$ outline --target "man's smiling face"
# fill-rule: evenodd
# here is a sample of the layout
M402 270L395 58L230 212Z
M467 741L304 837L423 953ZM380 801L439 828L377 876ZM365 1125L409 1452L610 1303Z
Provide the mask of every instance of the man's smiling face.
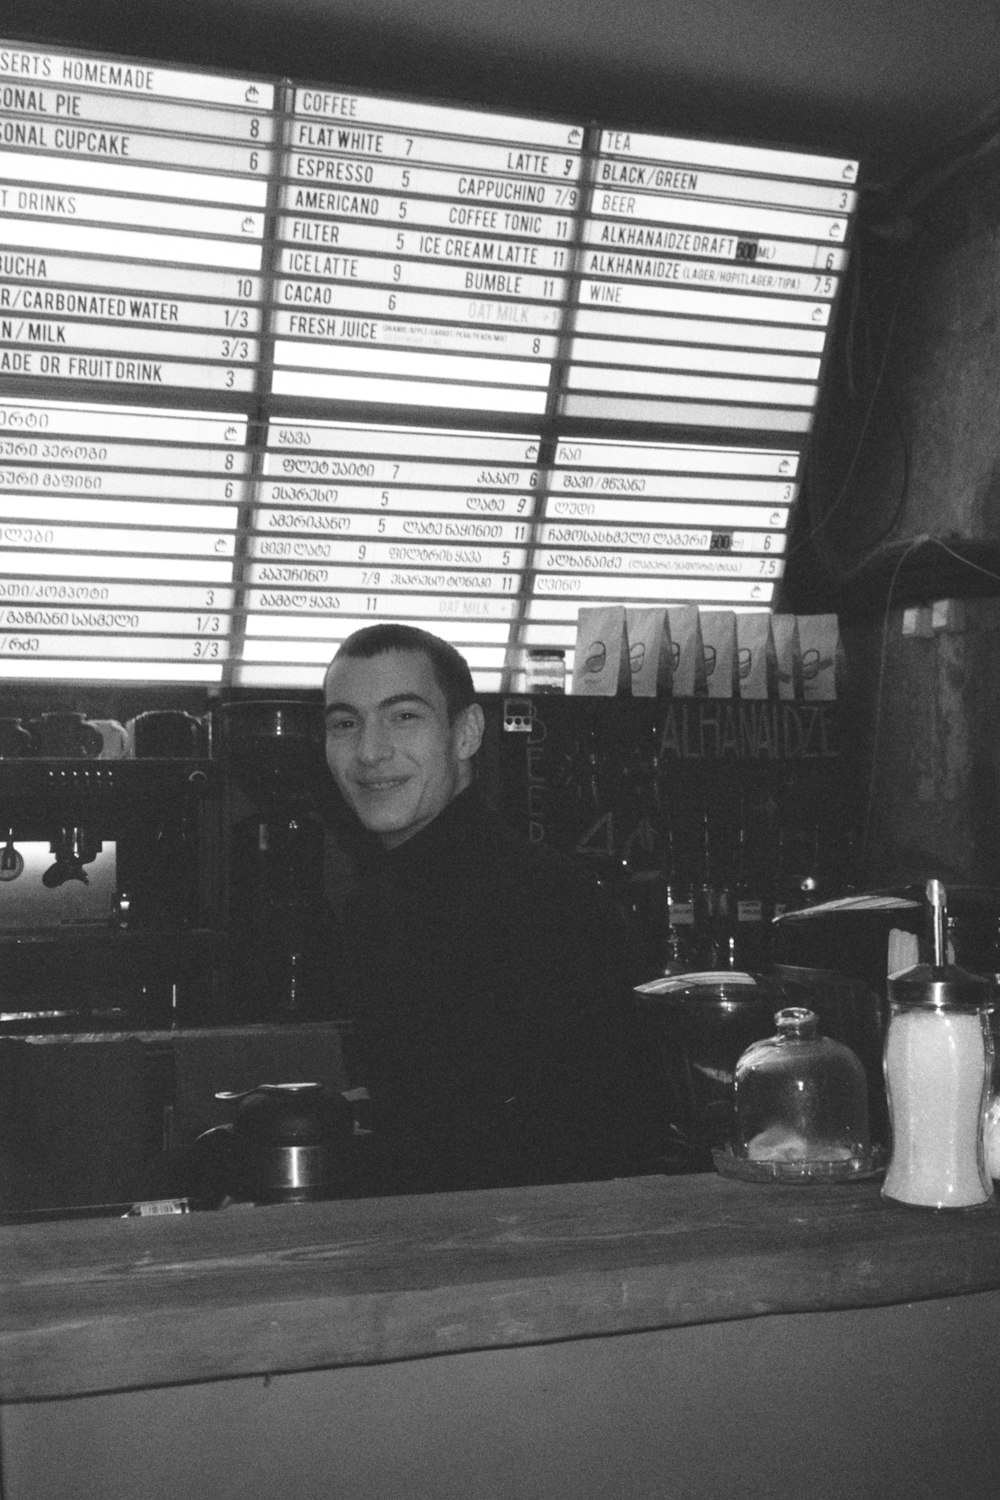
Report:
M386 847L396 847L428 824L472 779L472 759L482 739L483 715L477 704L460 712L453 722L449 719L447 703L428 657L421 651L390 651L371 658L339 657L330 665L326 680L326 759L339 789L364 826L377 835Z

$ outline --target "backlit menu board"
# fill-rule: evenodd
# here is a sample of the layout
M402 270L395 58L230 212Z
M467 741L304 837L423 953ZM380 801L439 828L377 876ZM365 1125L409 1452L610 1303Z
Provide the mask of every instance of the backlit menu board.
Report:
M248 393L253 389L259 330L263 239L274 134L274 88L270 84L31 51L5 51L0 59L3 109L0 210L3 214L4 296L0 304L0 373L35 379Z
M583 439L559 442L542 506L524 644L572 647L579 604L655 605L668 600L731 609L768 608L781 573L788 513L796 495L798 456L794 451L657 444Z
M579 209L582 132L578 127L308 89L296 89L282 192L274 393L359 401L543 415L566 297L574 213Z
M845 261L844 244L855 196L856 163L786 152L604 131L594 170L593 208L585 228L578 312L561 413L573 417L802 433L809 429L833 299Z
M247 424L242 415L76 403L0 401L0 660L4 677L92 678L96 659L102 677L218 683L229 654L233 604L233 568L239 508L244 498Z
M462 649L481 684L499 689L524 583L524 571L537 506L538 440L529 434L324 424L282 420L272 424L249 542L245 575L247 626L239 681L249 684L301 679L301 663L325 666L338 640L357 627L389 619L406 619L450 640Z
M446 635L468 655L480 688L518 688L528 647L572 647L581 604L695 602L739 611L771 608L846 258L858 164L769 147L688 140L343 91L332 85L181 71L156 64L0 43L0 678L133 678L259 686L313 686L343 635L372 620L407 619Z

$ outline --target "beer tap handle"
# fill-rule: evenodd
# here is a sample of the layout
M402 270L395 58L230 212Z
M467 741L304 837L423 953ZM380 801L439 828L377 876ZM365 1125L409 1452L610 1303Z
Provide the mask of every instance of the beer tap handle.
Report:
M0 853L0 880L7 882L13 881L22 873L24 866L23 857L14 845L12 828L8 828L6 843Z

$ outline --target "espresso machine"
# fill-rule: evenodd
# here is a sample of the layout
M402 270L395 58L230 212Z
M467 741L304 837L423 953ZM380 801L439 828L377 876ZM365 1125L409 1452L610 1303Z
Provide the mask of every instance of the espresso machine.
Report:
M217 778L207 757L152 760L101 757L104 740L97 724L78 713L61 712L7 722L0 761L0 1032L7 1034L153 1029L209 1015L220 982L216 967L215 903L205 879L207 828L215 822Z

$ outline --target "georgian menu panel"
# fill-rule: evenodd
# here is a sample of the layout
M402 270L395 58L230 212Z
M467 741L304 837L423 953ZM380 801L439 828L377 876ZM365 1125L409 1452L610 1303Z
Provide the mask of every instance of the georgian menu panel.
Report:
M523 639L524 646L553 645L572 650L579 603L656 605L668 600L731 609L767 609L782 571L786 521L797 490L798 453L788 450L573 439L559 442L548 478L533 561L534 576Z
M288 83L0 43L0 678L91 676L257 685L318 685L327 657L348 631L371 620L412 619L450 638L469 656L481 688L518 687L528 647L572 648L581 604L693 602L745 611L771 608L847 255L858 165L838 158L735 143L690 140Z
M105 405L0 400L0 676L25 678L98 677L219 682L228 657L234 599L233 570L239 509L245 497L247 423L241 415Z
M407 620L443 635L463 651L481 682L500 687L512 626L524 588L524 572L538 498L537 441L533 436L450 430L341 425L279 420L272 423L251 529L245 573L246 637L236 679L239 683L302 682L324 667L339 640L355 628L387 619Z

